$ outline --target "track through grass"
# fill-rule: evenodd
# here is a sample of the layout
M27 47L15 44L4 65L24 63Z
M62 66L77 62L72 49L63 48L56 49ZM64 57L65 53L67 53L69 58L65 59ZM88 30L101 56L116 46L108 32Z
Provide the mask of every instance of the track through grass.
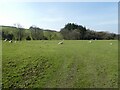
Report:
M56 44L60 41L56 40L50 41L44 40L39 41L23 41L15 43L13 43L3 42L3 47L2 51L3 53L2 67L3 73L3 88L38 88L42 87L57 88L113 88L118 87L117 82L118 84L118 41L112 40L95 40L91 42L90 44L88 40L66 40L65 39L64 44L60 45ZM114 43L111 46L110 43Z

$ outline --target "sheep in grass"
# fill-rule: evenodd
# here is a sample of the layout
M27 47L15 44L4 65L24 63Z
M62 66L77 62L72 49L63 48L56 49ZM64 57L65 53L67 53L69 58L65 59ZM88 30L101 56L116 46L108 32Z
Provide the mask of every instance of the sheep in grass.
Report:
M3 40L6 42L7 40L8 39Z
M9 43L12 43L12 40L10 40Z
M113 45L111 42L110 45Z
M65 40L63 40L58 43L59 44L63 44L63 41Z
M89 42L90 43L92 43L91 39Z

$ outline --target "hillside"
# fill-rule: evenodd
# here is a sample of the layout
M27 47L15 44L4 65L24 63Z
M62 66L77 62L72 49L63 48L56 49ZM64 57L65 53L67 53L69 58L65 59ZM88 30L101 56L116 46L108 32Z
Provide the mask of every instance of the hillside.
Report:
M38 28L37 27L36 32L34 32L34 28L32 29L28 28L30 29L20 28L18 28L10 26L2 26L2 34L3 40L7 38L7 39L18 40L19 40L19 34L20 36L21 34L21 38L20 39L23 40L35 40L33 39L42 40L40 39L46 40L50 40L52 39L55 40L53 39L57 40L62 39L62 34L61 36L60 32L55 31L51 30L46 30ZM40 35L35 35L38 34ZM40 37L37 37L38 36Z

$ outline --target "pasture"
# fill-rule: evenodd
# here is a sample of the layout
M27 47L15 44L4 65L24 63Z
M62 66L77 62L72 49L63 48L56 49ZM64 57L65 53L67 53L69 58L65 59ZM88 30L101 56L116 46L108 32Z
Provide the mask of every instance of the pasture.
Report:
M118 41L116 40L93 40L92 43L89 43L89 40L64 40L63 44L58 45L59 40L42 40L38 41L23 41L14 43L4 42L3 40L2 45L2 87L5 88L47 88L99 88L114 88L118 87Z

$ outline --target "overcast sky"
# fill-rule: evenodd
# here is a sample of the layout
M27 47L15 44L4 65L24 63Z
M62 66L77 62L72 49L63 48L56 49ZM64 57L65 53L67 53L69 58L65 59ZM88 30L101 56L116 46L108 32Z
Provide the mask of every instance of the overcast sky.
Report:
M117 33L118 31L118 3L116 2L55 2L57 3L49 2L13 2L5 3L7 2L4 2L0 3L0 25L7 25L13 26L14 23L20 23L24 28L28 28L32 25L35 25L41 28L48 29L56 30L58 31L62 28L63 28L65 24L70 23L74 23L85 26L90 29L97 31L105 31Z

